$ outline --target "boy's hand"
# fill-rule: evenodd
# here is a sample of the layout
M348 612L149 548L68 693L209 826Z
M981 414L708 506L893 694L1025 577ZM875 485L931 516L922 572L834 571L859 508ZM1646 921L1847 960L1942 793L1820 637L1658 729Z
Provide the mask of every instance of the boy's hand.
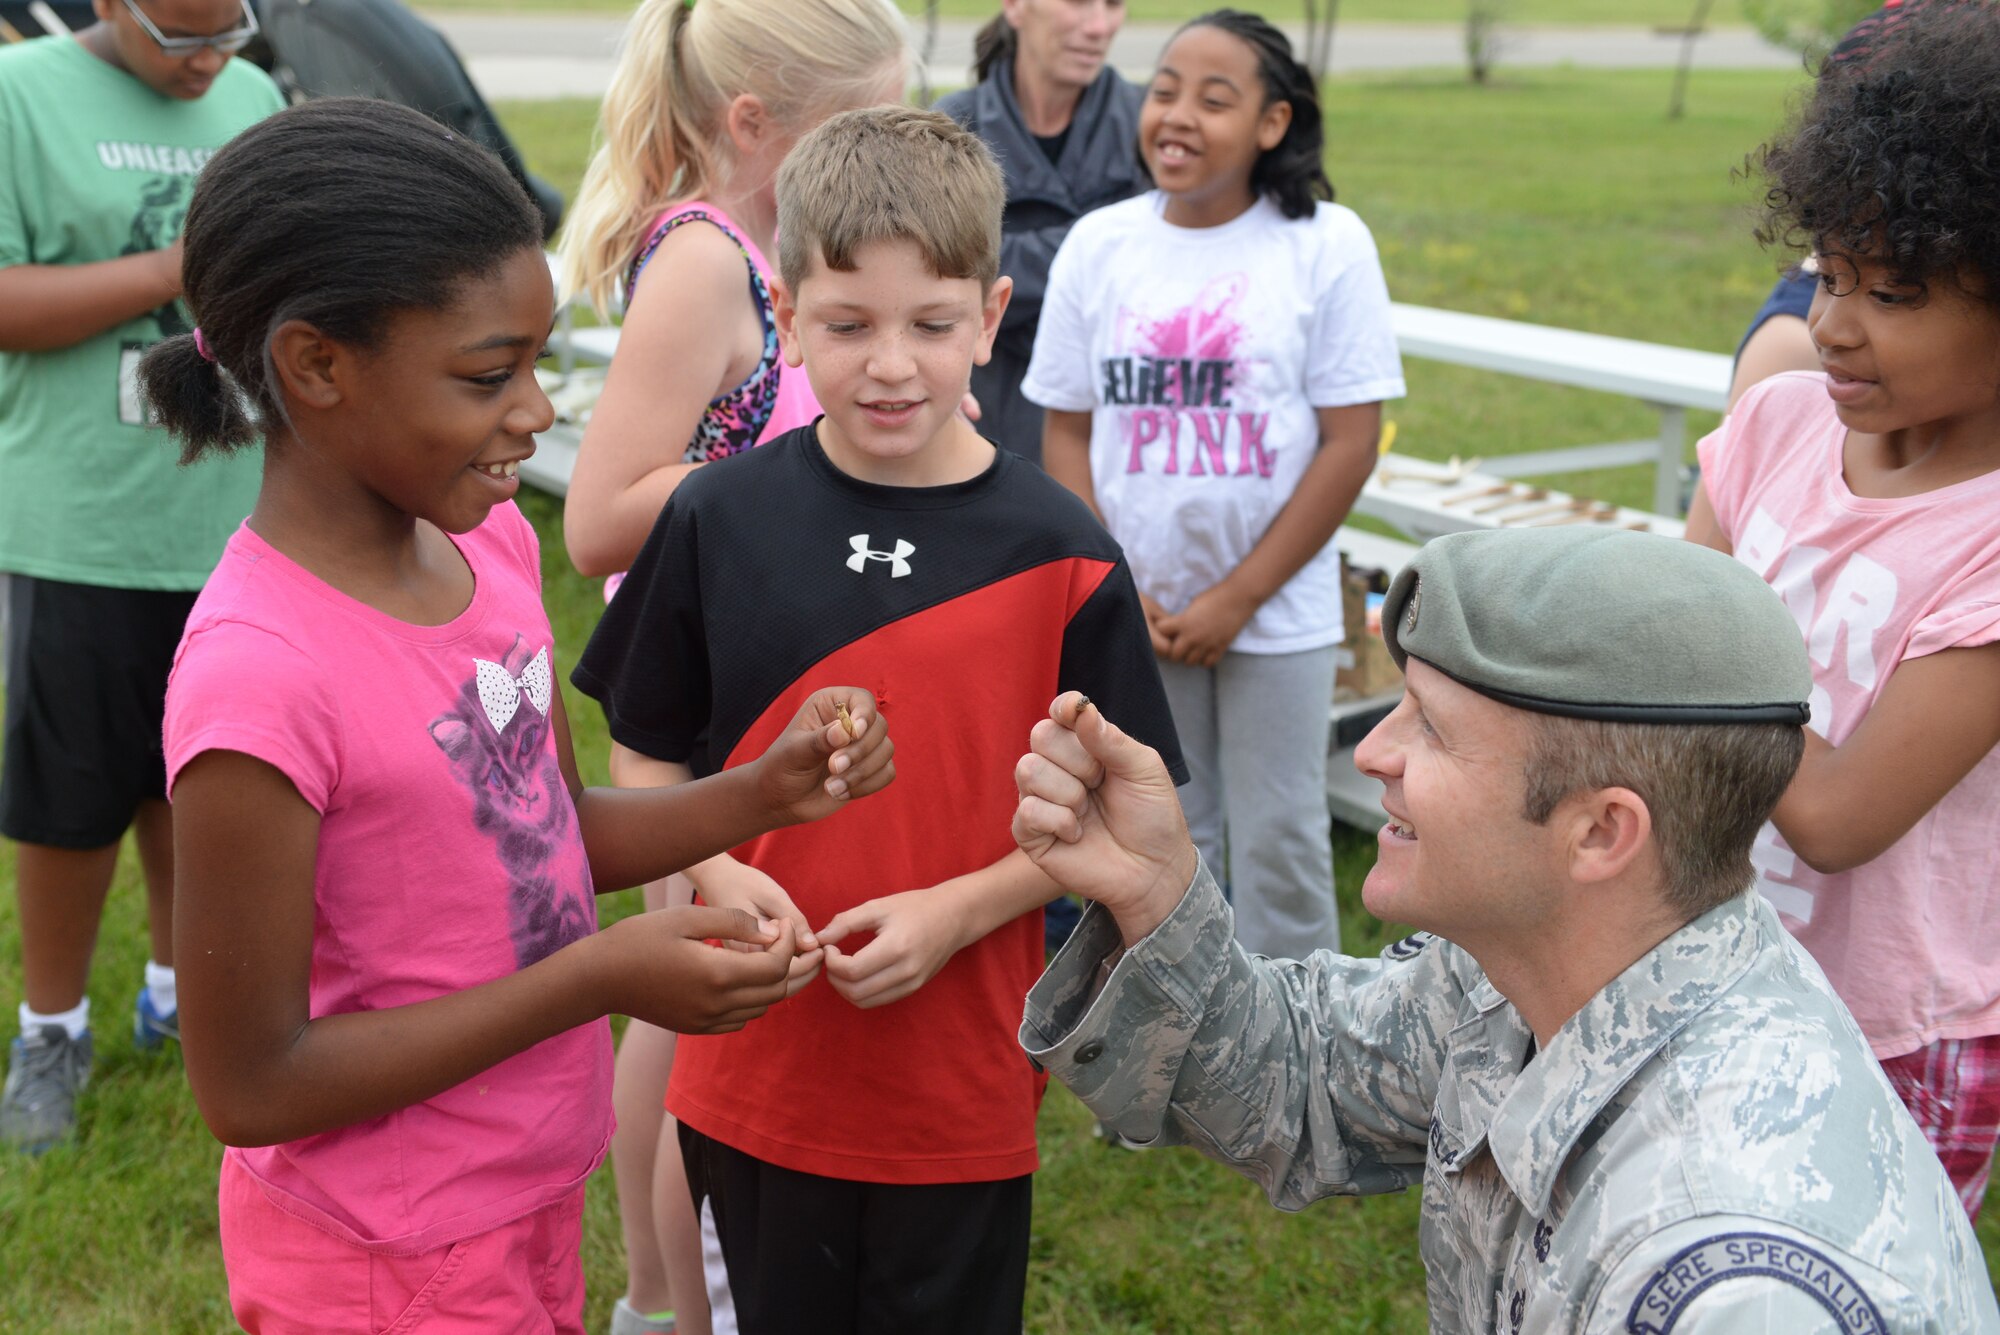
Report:
M788 971L786 997L794 995L818 975L824 955L804 916L781 885L764 872L725 854L689 871L704 902L714 908L740 910L761 921L787 921L792 925L797 948ZM760 947L740 942L731 942L736 949L755 950Z
M1153 651L1159 658L1171 658L1171 638L1162 632L1159 624L1169 616L1160 604L1141 590L1139 597Z
M1179 904L1194 877L1199 858L1190 839L1172 778L1158 753L1118 730L1084 696L1071 691L1053 701L1050 718L1037 723L1031 733L1031 751L1016 764L1016 780L1021 799L1013 820L1013 835L1023 851L1064 890L1098 901L1114 914L1128 947L1150 933Z
M871 694L857 687L836 687L818 690L806 699L794 720L759 759L759 787L770 810L787 823L801 823L829 815L848 800L877 792L894 779L893 745ZM846 710L856 735L850 735L840 709Z
M1236 593L1224 584L1219 584L1196 596L1182 612L1161 618L1154 630L1156 636L1165 636L1170 643L1166 655L1171 661L1202 668L1214 667L1258 608L1257 603Z
M843 911L816 935L824 950L827 981L843 998L862 1009L884 1006L908 996L925 985L964 944L958 933L964 918L948 895L933 887L884 896ZM875 938L856 953L841 952L836 943L855 933L873 932Z
M787 996L787 976L798 946L791 921L762 922L739 910L689 905L642 913L620 921L592 938L603 980L603 1009L678 1032L712 1034L736 1031ZM749 950L717 949L704 943L709 939L748 944Z

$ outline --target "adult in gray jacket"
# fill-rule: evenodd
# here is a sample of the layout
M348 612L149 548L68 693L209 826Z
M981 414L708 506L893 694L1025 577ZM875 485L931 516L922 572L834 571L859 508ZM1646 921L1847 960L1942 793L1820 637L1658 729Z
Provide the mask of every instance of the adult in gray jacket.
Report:
M1003 12L982 29L975 43L975 86L940 99L936 107L979 135L993 151L1004 172L1007 191L1000 269L1014 280L1014 292L988 364L974 368L971 389L980 406L982 434L1039 463L1043 410L1019 394L1036 333L1050 264L1068 229L1083 213L1137 194L1151 185L1137 153L1137 115L1142 92L1106 65L1109 47L1126 14L1122 0L1003 0Z

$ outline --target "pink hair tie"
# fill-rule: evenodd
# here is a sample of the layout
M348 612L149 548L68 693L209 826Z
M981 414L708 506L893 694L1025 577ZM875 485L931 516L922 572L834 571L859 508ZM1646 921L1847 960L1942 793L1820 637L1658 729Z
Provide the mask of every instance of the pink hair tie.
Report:
M200 357L207 362L216 363L217 359L209 347L201 329L197 327L192 330L194 344Z

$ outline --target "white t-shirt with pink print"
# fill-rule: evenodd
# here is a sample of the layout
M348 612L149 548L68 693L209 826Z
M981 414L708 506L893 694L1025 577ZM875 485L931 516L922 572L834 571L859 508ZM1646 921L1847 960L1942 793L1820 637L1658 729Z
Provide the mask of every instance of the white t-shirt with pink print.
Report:
M1191 229L1164 220L1165 195L1154 191L1087 214L1071 229L1053 263L1023 394L1045 408L1092 413L1091 466L1094 492L1108 528L1124 549L1139 588L1173 613L1232 572L1256 545L1299 484L1319 445L1316 409L1377 402L1405 393L1384 278L1371 232L1351 209L1322 201L1310 217L1288 220L1266 197L1221 227ZM1231 646L1237 652L1276 654L1322 648L1342 640L1337 553L1331 542L1258 610Z
M554 710L558 688L551 631L541 600L537 536L516 506L497 506L478 529L454 538L476 581L470 606L442 626L403 623L340 593L274 549L246 524L237 530L191 613L168 688L164 733L169 789L189 762L211 748L242 752L278 768L319 816L309 1006L313 1018L420 1002L511 974L596 930L594 891L574 806L559 766ZM570 1193L586 1179L609 1147L612 1050L608 1021L596 1021L550 1038L433 1097L369 1121L282 1144L229 1151L279 1207L359 1246L409 1256L507 1224Z
M1811 727L1837 746L1850 737L1903 661L2000 639L2000 470L1912 497L1872 498L1853 495L1844 480L1844 429L1818 373L1794 372L1768 379L1745 395L1722 426L1699 444L1704 488L1737 558L1764 577L1788 605L1808 643L1814 679ZM1989 754L1900 840L1871 862L1842 874L1820 875L1796 857L1774 826L1766 825L1753 854L1762 891L1822 967L1882 1059L1908 1053L1938 1040L2000 1034L2000 750Z

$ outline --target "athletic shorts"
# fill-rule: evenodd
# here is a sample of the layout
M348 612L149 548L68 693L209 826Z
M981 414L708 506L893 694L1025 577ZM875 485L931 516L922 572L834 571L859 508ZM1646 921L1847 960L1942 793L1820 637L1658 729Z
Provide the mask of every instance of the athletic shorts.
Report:
M1740 360L1743 348L1761 326L1776 315L1789 315L1803 320L1807 317L1813 297L1819 286L1819 278L1794 268L1789 270L1779 278L1765 301L1747 327L1739 343L1735 356Z
M17 841L82 851L117 843L129 826L141 802L166 796L162 730L166 685L176 648L197 594L97 587L14 574L7 581L4 733L0 733L0 834Z
M584 1279L580 1256L583 1187L524 1217L441 1248L411 1256L390 1256L363 1249L289 1213L271 1200L260 1183L230 1155L224 1155L219 1192L220 1236L233 1316L252 1335L524 1335L583 1335Z
M1018 1335L1022 1328L1032 1204L1032 1177L932 1185L881 1184L830 1178L777 1167L679 1124L679 1134L689 1186L698 1218L707 1206L720 1246L740 1335Z
M1946 1039L1881 1063L1890 1083L1939 1156L1970 1218L1976 1222L1988 1185L1996 1144L2000 1144L2000 1034L1966 1039Z

